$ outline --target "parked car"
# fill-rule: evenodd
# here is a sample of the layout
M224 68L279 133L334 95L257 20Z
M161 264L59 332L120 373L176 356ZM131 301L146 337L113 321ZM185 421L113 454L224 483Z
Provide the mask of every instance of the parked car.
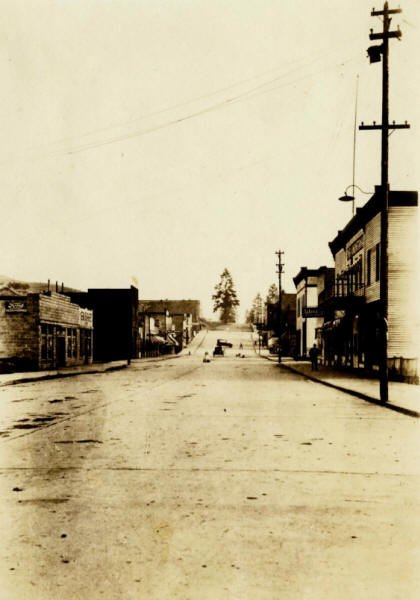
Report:
M220 346L225 346L231 348L233 347L233 344L230 342L226 340L222 339L218 339L217 341L217 345Z
M224 350L222 346L218 344L219 345L216 345L213 352L213 356L218 356L216 355L223 356L224 354Z
M279 341L278 337L270 337L267 343L267 346L270 354L278 354L279 348Z

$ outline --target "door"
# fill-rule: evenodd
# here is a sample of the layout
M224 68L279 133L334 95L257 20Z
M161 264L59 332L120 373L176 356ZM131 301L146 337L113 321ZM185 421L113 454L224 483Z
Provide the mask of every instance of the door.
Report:
M56 337L56 367L61 367L66 365L66 348L65 337L64 335L60 335Z

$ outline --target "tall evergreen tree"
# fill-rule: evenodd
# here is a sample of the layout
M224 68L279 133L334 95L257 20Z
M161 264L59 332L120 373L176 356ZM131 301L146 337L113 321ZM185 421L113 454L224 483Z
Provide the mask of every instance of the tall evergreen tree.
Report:
M220 277L220 282L215 287L215 292L212 297L213 301L213 312L220 311L220 321L223 323L236 322L236 308L239 304L232 277L227 268L226 267Z
M255 324L262 324L264 321L264 305L263 300L260 293L258 292L255 298L254 298L251 311L253 318L252 322Z
M278 302L278 288L277 286L274 282L269 288L267 293L266 300L267 303L273 304Z

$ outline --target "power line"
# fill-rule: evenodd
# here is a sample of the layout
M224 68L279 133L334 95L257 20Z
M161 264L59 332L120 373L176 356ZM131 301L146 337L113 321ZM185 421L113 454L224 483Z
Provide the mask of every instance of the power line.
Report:
M336 49L325 52L321 52L309 61L276 76L232 97L221 101L209 107L194 112L176 119L171 119L161 124L146 129L113 136L108 139L82 143L73 148L47 151L39 156L43 158L63 154L73 154L114 143L135 137L139 137L196 117L211 111L219 109L248 97L254 97L259 94L268 93L285 86L292 85L315 74L311 73L295 80L266 90L264 88L308 67L327 55L335 53ZM277 67L220 88L214 91L180 103L161 109L122 123L107 126L86 132L76 137L69 137L51 142L51 146L65 143L95 135L137 123L186 106L204 99L212 97L250 82L270 73L277 71L282 67ZM353 42L358 36L347 39L345 43ZM33 147L28 152L37 152L37 147ZM40 150L43 146L37 146Z
M131 139L152 133L172 126L224 108L238 103L243 100L251 99L261 95L269 93L288 86L293 85L320 73L324 72L329 69L325 68L318 72L313 72L292 81L275 86L265 90L260 88L277 80L278 78L255 87L242 93L205 108L178 118L173 119L149 128L116 136L102 141L88 143L77 147L65 150L59 150L47 154L46 156L63 155L67 154L70 155L105 146L126 140ZM330 68L334 68L337 66L333 64ZM343 65L342 60L339 65Z

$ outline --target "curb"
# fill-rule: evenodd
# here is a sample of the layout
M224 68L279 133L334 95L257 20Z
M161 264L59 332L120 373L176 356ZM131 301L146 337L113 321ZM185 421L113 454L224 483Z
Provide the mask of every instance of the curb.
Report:
M405 408L389 402L387 403L383 403L379 400L373 397L358 391L326 381L311 375L302 372L297 369L283 363L280 366L312 381L343 392L384 408L409 416L416 418L420 418L420 413L414 410Z
M134 364L143 364L149 362L158 362L184 356L188 356L187 354L179 353L180 354L163 355L155 357L148 357L136 359L131 359L130 363L119 365L111 365L86 371L77 371L65 372L47 373L44 375L15 379L0 384L0 388L3 387L36 382L82 375L97 374L115 371L124 369ZM204 340L204 337L197 347L196 350L200 347Z
M124 365L110 365L109 367L101 369L97 369L86 371L63 372L51 373L34 377L21 378L2 383L0 383L0 387L4 387L9 386L35 382L39 381L43 381L61 378L66 378L74 376L86 375L110 372L119 370L127 368L129 366L126 364Z

